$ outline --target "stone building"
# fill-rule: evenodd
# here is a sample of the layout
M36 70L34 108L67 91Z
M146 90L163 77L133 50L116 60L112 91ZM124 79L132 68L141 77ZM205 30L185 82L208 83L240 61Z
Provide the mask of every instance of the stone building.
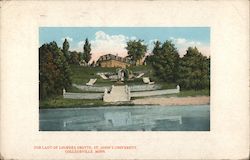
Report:
M103 67L113 67L126 68L126 67L131 65L130 59L126 57L124 58L117 55L109 54L105 54L107 55L100 56L96 63L98 66Z

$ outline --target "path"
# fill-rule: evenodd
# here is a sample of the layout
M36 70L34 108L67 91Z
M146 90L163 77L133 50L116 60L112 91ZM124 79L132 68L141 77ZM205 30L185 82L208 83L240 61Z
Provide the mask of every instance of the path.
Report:
M130 95L129 91L130 92L127 86L126 85L124 86L112 86L110 93L106 93L105 91L103 99L105 102L115 102L126 101L130 101Z

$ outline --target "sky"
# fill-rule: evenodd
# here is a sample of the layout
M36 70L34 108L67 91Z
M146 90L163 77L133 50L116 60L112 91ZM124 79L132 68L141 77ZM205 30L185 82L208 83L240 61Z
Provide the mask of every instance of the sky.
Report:
M96 60L102 55L111 53L112 54L117 54L123 57L127 56L126 43L130 40L136 40L140 39L144 40L144 45L145 43L148 47L147 55L151 53L154 46L154 42L158 39L162 43L167 40L171 40L175 45L178 50L181 57L185 54L187 49L190 45L192 47L196 46L201 53L206 56L210 56L210 27L39 27L39 46L49 42L56 41L59 47L62 47L63 42L66 38L69 42L70 46L70 50L83 51L83 47L86 37L90 41L91 45L92 60Z

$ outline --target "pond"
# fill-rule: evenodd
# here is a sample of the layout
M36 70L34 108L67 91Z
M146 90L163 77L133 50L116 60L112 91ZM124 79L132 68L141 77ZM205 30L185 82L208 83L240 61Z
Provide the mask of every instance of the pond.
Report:
M42 131L210 131L210 105L182 106L151 106L120 106L104 107L82 108L75 108L53 109L39 109L39 130Z

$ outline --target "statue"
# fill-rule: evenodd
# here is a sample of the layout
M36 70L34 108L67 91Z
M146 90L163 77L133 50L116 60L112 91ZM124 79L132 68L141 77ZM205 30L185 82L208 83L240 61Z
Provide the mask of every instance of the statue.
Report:
M120 81L124 81L124 73L123 69L118 69L118 78Z

